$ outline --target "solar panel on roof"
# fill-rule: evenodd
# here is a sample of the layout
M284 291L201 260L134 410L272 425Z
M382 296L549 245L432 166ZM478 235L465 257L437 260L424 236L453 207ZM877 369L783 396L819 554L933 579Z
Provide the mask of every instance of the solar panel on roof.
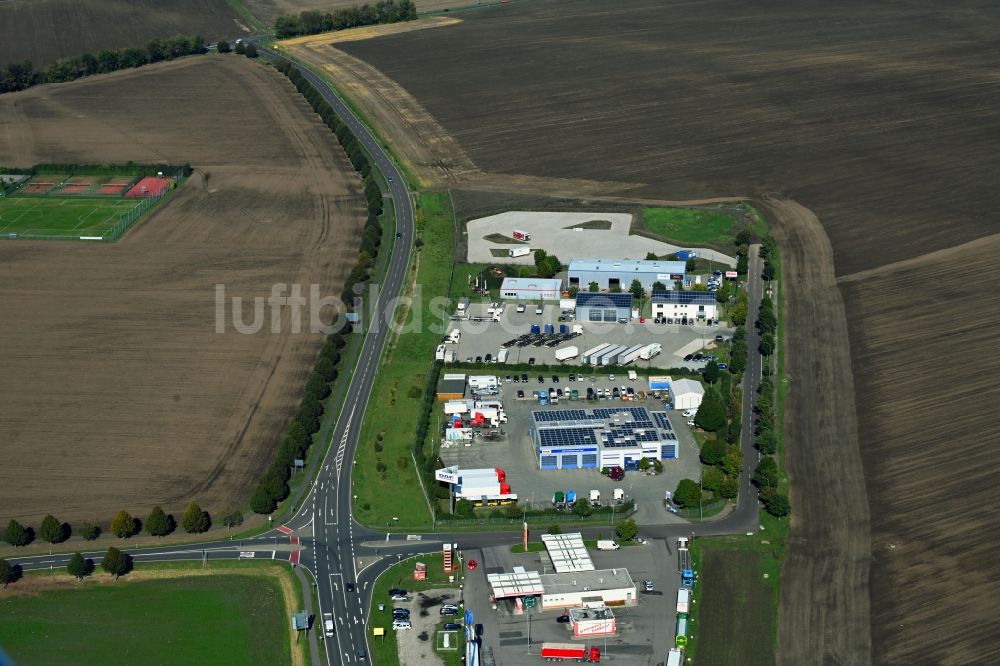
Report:
M576 306L610 306L628 308L632 308L633 296L629 293L612 293L590 292L581 292L577 294L576 301Z
M652 294L652 303L681 304L713 303L717 300L715 296L712 292L696 291L670 290L666 291L654 291Z

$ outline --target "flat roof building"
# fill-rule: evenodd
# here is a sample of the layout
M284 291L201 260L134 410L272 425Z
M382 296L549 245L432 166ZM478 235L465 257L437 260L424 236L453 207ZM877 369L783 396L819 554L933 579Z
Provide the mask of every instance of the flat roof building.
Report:
M513 278L509 277L504 279L501 285L500 294L502 299L517 300L559 300L562 290L562 281L558 279L526 278Z
M632 314L633 296L629 293L609 293L581 291L576 295L575 308L575 317L577 322L608 322L612 323L631 320Z
M638 279L647 291L652 290L654 283L659 282L668 287L672 282L685 278L686 262L681 261L575 258L570 261L568 272L569 285L586 291L591 282L596 282L600 289L611 289L618 287L627 292L634 279Z
M651 412L644 407L623 407L608 408L536 410L532 412L528 435L533 438L540 470L572 469L595 469L618 466L628 469L636 469L642 457L653 460L676 459L679 455L678 441L665 412Z
M438 382L436 393L437 400L442 401L459 400L464 398L466 385L466 375L462 374L445 374Z
M633 606L637 604L637 595L635 583L625 568L565 573L544 574L539 577L544 591L542 598L542 609L552 609L602 605L622 605Z

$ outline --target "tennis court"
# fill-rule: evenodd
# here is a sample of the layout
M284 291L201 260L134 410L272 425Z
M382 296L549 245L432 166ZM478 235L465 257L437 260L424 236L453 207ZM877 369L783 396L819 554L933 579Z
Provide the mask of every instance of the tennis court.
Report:
M8 237L13 233L18 237L29 236L78 238L83 237L104 238L120 222L122 214L136 208L137 202L133 200L98 198L78 198L70 199L8 196L0 198L0 235Z

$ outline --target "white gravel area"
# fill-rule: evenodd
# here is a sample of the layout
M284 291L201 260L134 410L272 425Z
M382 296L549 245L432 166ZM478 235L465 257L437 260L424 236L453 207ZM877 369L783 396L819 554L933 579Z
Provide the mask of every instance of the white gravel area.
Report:
M681 249L695 249L701 257L732 266L736 265L736 259L710 249L673 245L644 237L629 235L633 215L626 213L605 213L508 211L504 213L469 221L467 225L468 241L467 261L471 263L508 263L530 265L534 263L531 254L521 257L493 257L491 249L507 249L519 248L542 249L557 256L566 264L573 257L587 257L644 259L648 251L663 256ZM493 242L484 238L496 233L510 238L515 229L529 233L532 239L526 244L506 244ZM611 229L584 229L572 227L594 220L605 220L611 223Z

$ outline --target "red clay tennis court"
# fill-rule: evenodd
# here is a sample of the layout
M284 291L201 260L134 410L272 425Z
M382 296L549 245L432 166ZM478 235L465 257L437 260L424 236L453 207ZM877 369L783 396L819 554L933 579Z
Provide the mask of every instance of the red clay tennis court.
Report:
M62 182L64 177L52 178L54 177L46 177L44 178L34 178L24 187L23 192L30 194L43 194L48 192L54 188L58 183Z
M166 193L171 183L171 179L152 177L145 177L133 186L125 195L127 197L149 197L160 196Z
M134 182L134 178L128 179L120 178L116 178L110 180L102 185L98 191L98 194L107 195L114 195L121 196L130 185Z

